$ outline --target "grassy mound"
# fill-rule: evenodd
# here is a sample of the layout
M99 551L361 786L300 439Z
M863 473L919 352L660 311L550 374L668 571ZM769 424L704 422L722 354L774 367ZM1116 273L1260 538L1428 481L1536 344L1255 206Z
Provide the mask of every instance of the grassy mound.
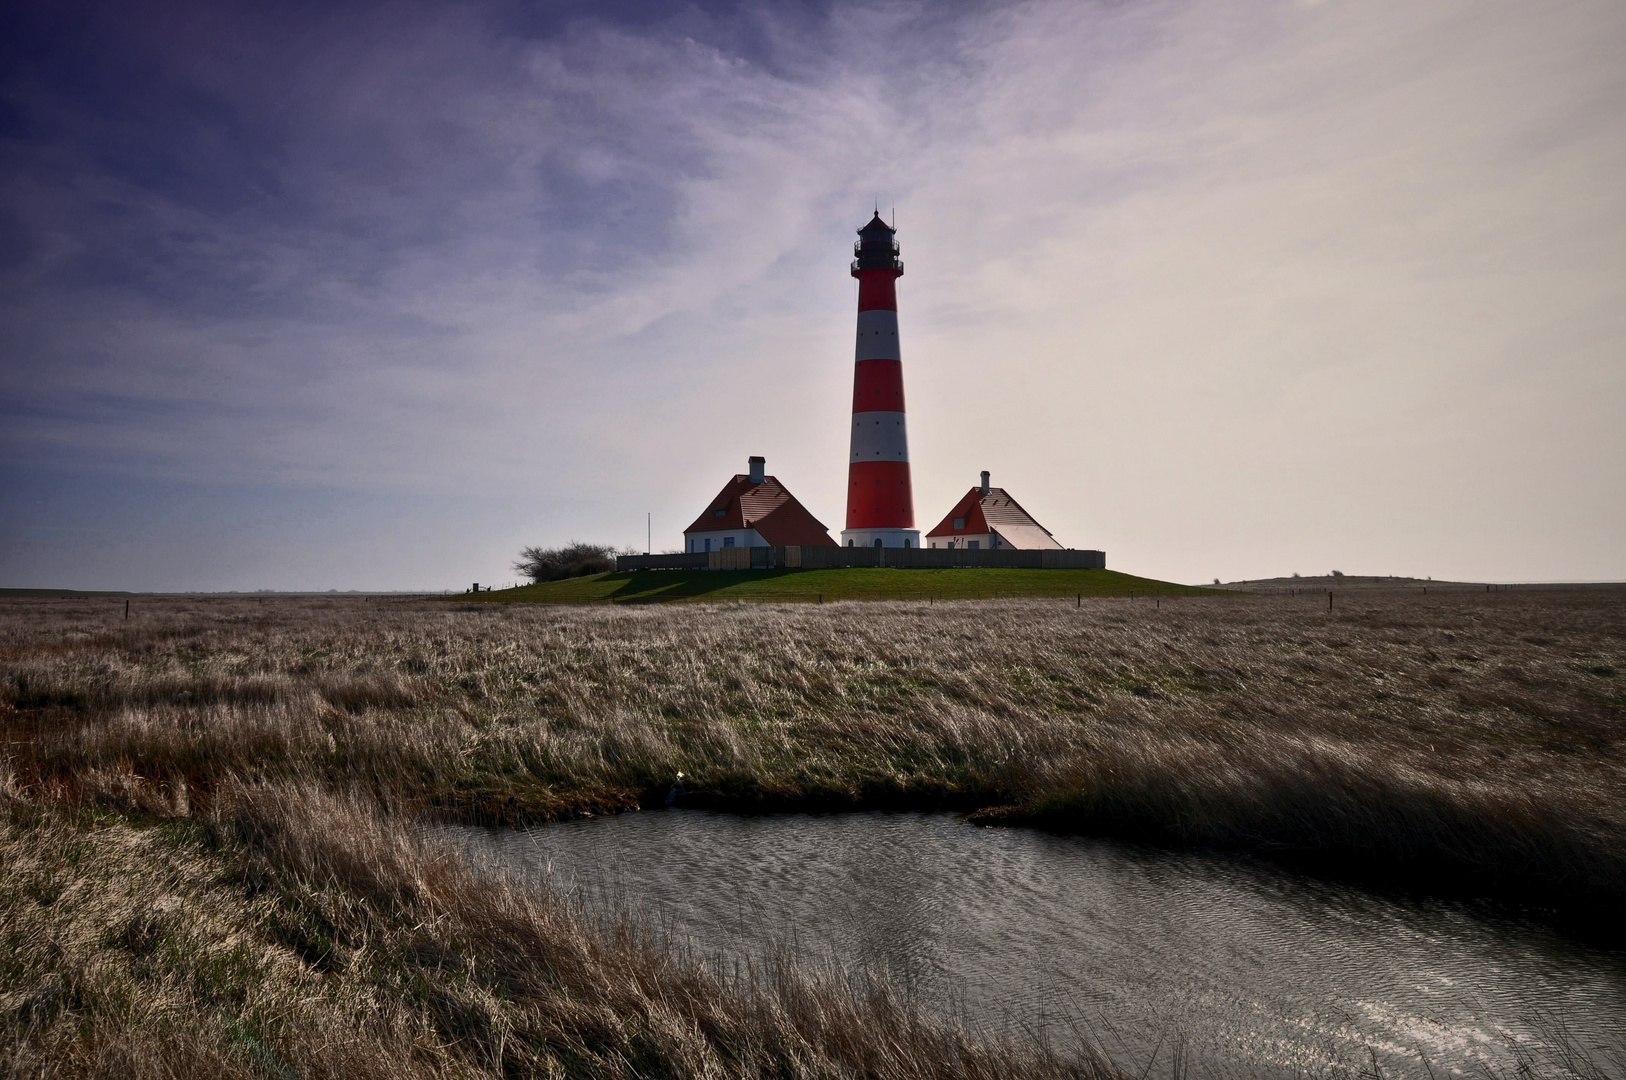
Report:
M1214 591L1175 584L1109 570L1051 570L1004 568L835 568L802 570L787 569L738 571L647 571L617 572L521 587L478 595L481 602L567 603L634 602L697 600L744 600L764 602L808 602L851 600L940 600L1131 596L1198 595Z

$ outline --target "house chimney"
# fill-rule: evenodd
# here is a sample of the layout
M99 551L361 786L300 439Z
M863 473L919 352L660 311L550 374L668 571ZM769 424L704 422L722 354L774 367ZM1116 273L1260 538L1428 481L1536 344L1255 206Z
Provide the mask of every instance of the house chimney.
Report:
M765 456L751 456L749 460L749 481L754 484L762 484L765 480Z
M980 494L985 496L989 494L990 490L990 472L985 470L980 473L981 479Z

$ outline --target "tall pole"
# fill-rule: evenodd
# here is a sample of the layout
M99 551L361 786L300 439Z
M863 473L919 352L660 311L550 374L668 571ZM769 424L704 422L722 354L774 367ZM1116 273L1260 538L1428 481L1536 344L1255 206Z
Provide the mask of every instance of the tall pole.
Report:
M904 272L894 231L877 214L860 230L850 274L859 282L853 409L850 450L846 526L841 536L844 546L919 547L919 532L915 531L898 324L896 281Z

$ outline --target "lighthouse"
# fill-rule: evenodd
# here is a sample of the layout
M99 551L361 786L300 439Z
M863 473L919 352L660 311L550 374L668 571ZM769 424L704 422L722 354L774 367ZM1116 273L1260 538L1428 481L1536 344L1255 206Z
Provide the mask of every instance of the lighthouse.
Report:
M877 214L859 231L850 273L859 283L854 386L846 523L841 535L843 546L919 548L920 534L915 530L897 313L896 281L904 272L894 231Z

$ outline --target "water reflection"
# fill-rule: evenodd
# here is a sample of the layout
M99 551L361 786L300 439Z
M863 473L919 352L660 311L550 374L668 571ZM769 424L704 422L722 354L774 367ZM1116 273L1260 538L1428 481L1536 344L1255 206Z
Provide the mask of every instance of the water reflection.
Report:
M1126 1064L1166 1063L1179 1043L1194 1075L1336 1075L1379 1068L1387 1075L1515 1074L1520 1052L1540 1053L1547 1019L1562 1017L1576 1043L1599 1061L1626 1058L1626 955L1580 946L1542 927L1491 918L1464 905L1385 898L1242 861L1019 830L977 829L948 815L870 814L750 818L676 810L629 815L523 831L454 829L476 855L581 891L594 903L627 903L709 954L760 959L782 944L805 957L878 970L929 1005L1002 1030L1088 1034Z

